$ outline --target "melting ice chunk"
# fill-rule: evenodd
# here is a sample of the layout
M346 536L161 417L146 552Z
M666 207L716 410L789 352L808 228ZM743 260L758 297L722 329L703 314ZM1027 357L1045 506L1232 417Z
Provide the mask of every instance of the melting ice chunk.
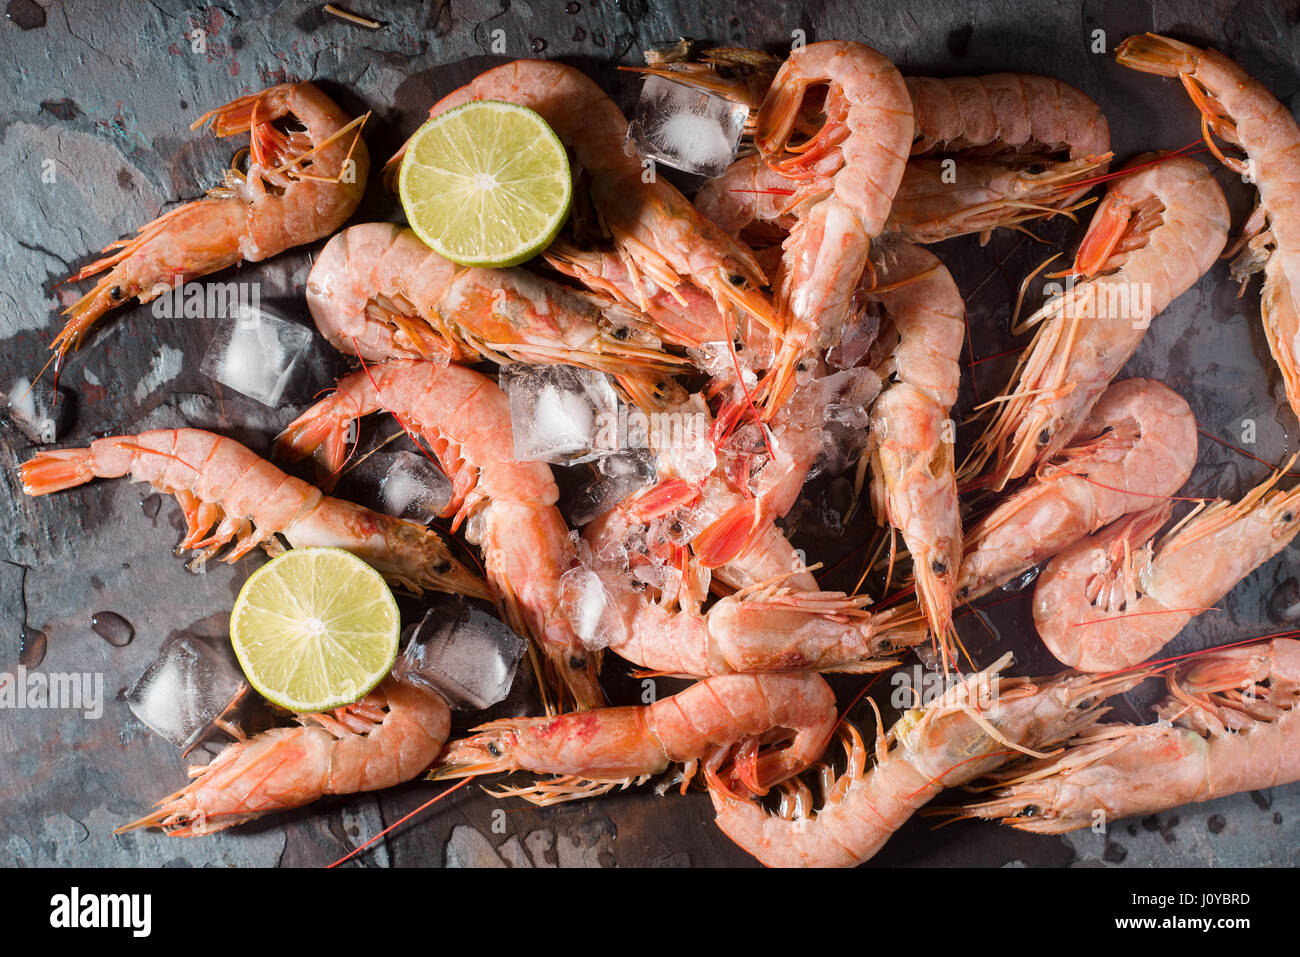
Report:
M597 650L607 647L622 626L609 593L598 575L588 567L580 565L566 571L560 578L560 596L561 610L582 642L588 649Z
M570 509L570 517L575 525L582 526L615 507L636 492L653 482L657 474L655 456L650 450L639 449L602 457L595 462L599 477L579 492Z
M809 479L824 473L838 475L855 462L868 445L870 432L869 407L880 391L880 378L868 368L852 368L814 381L809 387L820 393L816 400L823 409L823 424L820 448L809 474Z
M628 134L641 153L674 168L710 177L719 177L735 159L741 133L748 114L746 107L716 94L657 76L648 76L645 80Z
M427 456L409 451L372 453L345 473L339 483L338 494L343 498L374 507L391 516L427 524L439 516L451 501L453 489L450 479Z
M36 444L47 444L55 442L67 407L63 390L57 389L40 379L33 383L27 377L18 377L8 391L7 415L10 421L27 439Z
M164 642L159 654L127 692L124 698L134 715L152 730L176 746L187 749L196 743L215 718L219 717L245 687L242 674L225 640L192 635L179 635Z
M398 679L434 690L443 696L452 707L467 710L482 710L504 699L509 692L519 663L527 647L527 642L501 622L458 598L440 598L427 612L419 624L408 630L409 640L394 665L393 674Z
M514 454L519 461L541 461L557 464L574 464L590 461L617 448L617 396L603 373L570 366L533 366L517 364L502 368L501 385L510 401Z
M242 394L270 406L278 406L287 395L294 395L307 376L306 354L313 337L312 331L304 326L278 318L262 310L240 303L229 317L221 320L199 368L203 374Z

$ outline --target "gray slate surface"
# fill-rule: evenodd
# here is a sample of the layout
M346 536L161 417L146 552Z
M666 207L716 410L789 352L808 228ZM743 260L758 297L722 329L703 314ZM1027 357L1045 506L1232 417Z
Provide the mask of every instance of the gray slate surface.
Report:
M39 370L72 288L52 286L106 244L215 182L233 147L187 128L202 111L285 78L315 80L352 112L375 111L365 136L377 161L391 155L437 98L504 57L489 55L494 31L501 30L508 56L558 57L592 72L627 108L636 82L611 65L637 62L641 46L683 34L780 52L798 28L810 39L858 39L880 48L910 74L952 75L1007 70L1048 73L1085 89L1108 114L1117 156L1185 145L1197 135L1196 115L1174 84L1128 72L1087 48L1093 29L1105 30L1108 49L1129 33L1151 28L1214 45L1235 57L1296 109L1300 77L1300 5L1266 0L1178 2L846 2L697 4L646 0L444 0L408 5L356 0L355 9L387 23L375 33L341 23L305 2L107 3L10 0L0 30L0 61L6 68L0 119L0 260L0 386ZM16 666L24 625L49 636L42 670L103 672L108 700L99 721L56 710L0 714L0 860L29 865L179 866L328 864L444 787L416 782L375 796L330 800L199 841L109 832L182 783L184 762L172 746L150 734L114 696L132 682L170 632L219 626L258 556L192 576L171 552L181 533L178 508L168 499L152 519L139 503L150 491L118 480L35 500L20 494L14 467L34 450L8 430L0 443L0 670ZM358 859L363 866L660 866L753 864L713 826L706 796L656 798L645 790L549 810L494 800L471 784ZM1300 784L1117 824L1110 834L1039 838L987 825L952 826L936 832L914 820L881 853L873 865L1103 866L1300 864ZM161 321L137 307L104 322L64 370L62 384L76 393L66 445L96 435L193 424L222 431L262 450L296 409L269 410L218 387L197 372L211 327L193 320ZM1258 325L1258 286L1237 299L1222 264L1161 317L1127 372L1162 378L1189 399L1205 432L1239 444L1245 417L1257 422L1256 456L1274 462L1295 447L1296 431ZM960 240L938 248L966 297L977 360L1009 348L1005 325L1019 279L1049 254L1024 236L999 235L986 247ZM1174 652L1277 629L1269 596L1295 578L1294 546L1178 638ZM1057 670L1034 640L1026 595L988 611L986 629L967 616L961 630L983 661L1001 646L1018 650L1026 673ZM1206 439L1190 486L1199 494L1238 495L1265 475L1266 467ZM300 290L314 247L238 269L239 278L259 282L281 312L308 322ZM813 532L806 521L800 537L813 556L833 563L851 551L861 533ZM114 648L90 631L90 616L115 610L136 626L132 645ZM975 366L979 397L996 392L1011 369L1009 356ZM354 221L399 216L374 183ZM1061 220L1036 232L1070 250L1082 229ZM1219 169L1238 221L1249 209L1249 190ZM315 372L323 384L343 366L323 358ZM189 37L204 30L206 52L192 53ZM849 560L839 582L851 587L857 567ZM968 408L977 393L967 381L962 399ZM859 684L839 681L847 701ZM56 182L41 181L48 160Z

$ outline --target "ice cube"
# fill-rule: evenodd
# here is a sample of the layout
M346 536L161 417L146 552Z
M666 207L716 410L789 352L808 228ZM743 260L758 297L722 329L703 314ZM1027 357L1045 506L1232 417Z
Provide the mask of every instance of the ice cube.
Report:
M270 406L278 406L286 396L296 396L307 376L306 354L313 337L312 331L306 327L277 317L263 310L239 303L230 315L219 322L200 367L203 374L244 395Z
M720 176L735 159L741 134L748 115L747 106L710 92L658 76L648 76L644 82L628 135L642 154L677 169L710 177Z
M153 731L178 747L188 749L199 740L215 718L219 717L245 689L243 676L225 639L182 634L165 641L157 657L126 693L125 700L136 717Z
M870 442L869 406L880 391L880 380L873 371L863 368L852 368L814 381L809 387L818 391L817 403L821 405L823 422L820 447L808 477L813 478L825 473L838 475L858 460Z
M580 565L566 571L560 578L560 598L561 610L586 648L593 650L606 648L620 631L621 624L611 596L598 575L589 568Z
M582 526L615 507L632 495L653 482L657 474L656 460L653 452L643 449L603 456L595 462L600 477L579 491L570 509L570 518L575 525Z
M427 524L439 516L450 503L453 491L450 479L425 455L408 451L371 453L344 473L336 491L343 498L373 507L391 516Z
M459 598L443 596L430 608L419 624L408 630L409 640L393 666L393 675L400 680L426 687L441 694L452 707L465 710L482 710L504 699L509 692L520 660L527 648L527 642L503 623Z
M9 389L7 411L10 422L30 441L37 444L50 444L56 440L68 405L63 392L40 379L34 383L25 377L18 377Z
M555 464L576 464L589 461L617 449L618 415L617 396L605 375L591 370L562 365L536 366L517 364L502 368L501 385L510 401L514 456L521 461L542 461Z

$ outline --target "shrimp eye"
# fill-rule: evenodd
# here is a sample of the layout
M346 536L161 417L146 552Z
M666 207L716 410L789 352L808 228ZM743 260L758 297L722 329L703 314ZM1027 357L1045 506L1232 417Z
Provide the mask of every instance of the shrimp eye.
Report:
M968 596L970 591L969 586L963 586L958 589L957 594L959 598L964 599Z
M947 564L940 560L934 559L931 566L933 572L938 575L943 575L947 570Z
M885 639L880 642L879 647L881 651L889 652L893 650L894 646L892 641L888 639Z
M1090 709L1093 703L1092 699L1086 698L1080 700L1076 706L1076 710L1084 711Z
M451 562L444 560L435 565L433 569L435 574L445 574L451 570Z
M586 664L585 659L578 656L571 656L569 663L570 667L576 670L583 668Z
M1051 435L1049 429L1043 429L1039 434L1038 439L1038 443L1040 446L1045 445L1050 441Z
M739 352L745 350L745 343L738 337L734 340L733 345L734 351Z
M612 334L614 338L620 341L626 341L630 336L630 331L625 327L620 326L614 329Z
M116 300L122 298L123 293L120 286L113 286L109 292L110 298Z
M493 757L500 757L502 752L495 742L490 742L486 748Z
M1046 167L1042 164L1036 163L1028 166L1028 172L1032 175L1037 175L1043 173Z
M1284 523L1291 523L1294 519L1294 512L1288 511L1282 514L1282 518Z
M1036 805L1027 805L1015 816L1022 817L1032 817L1038 814L1040 810Z
M744 277L738 274L733 274L730 278L730 282L734 285L738 286L742 286L745 281Z

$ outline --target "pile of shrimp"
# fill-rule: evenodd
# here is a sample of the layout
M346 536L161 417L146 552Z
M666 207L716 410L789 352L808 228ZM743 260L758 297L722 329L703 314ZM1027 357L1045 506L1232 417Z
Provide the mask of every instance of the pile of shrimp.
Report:
M326 543L353 550L408 593L434 589L481 600L530 642L540 715L491 719L453 741L447 701L392 674L360 702L234 741L134 826L199 836L329 795L390 787L426 773L433 780L517 774L495 794L545 805L603 795L658 778L658 790L706 788L723 833L765 865L838 867L867 861L911 815L946 788L994 776L995 797L951 812L1049 833L1093 823L1096 807L1118 817L1300 779L1300 644L1286 637L1149 663L1186 625L1290 544L1300 529L1300 492L1281 467L1233 503L1180 495L1197 459L1198 426L1187 401L1156 379L1119 377L1153 320L1211 270L1233 233L1227 201L1209 166L1179 151L1113 161L1106 117L1085 93L1047 76L908 77L864 43L830 40L799 46L783 59L746 50L653 49L642 71L734 99L749 111L740 158L690 200L626 149L628 120L610 97L576 67L527 59L492 68L431 106L431 118L474 100L503 100L536 110L569 150L576 168L574 222L533 262L507 269L463 268L441 258L402 225L347 222L368 183L363 128L308 82L284 84L205 114L218 135L250 133L249 168L151 223L70 278L106 273L74 307L52 346L62 364L106 311L190 279L326 238L302 286L318 332L357 366L277 435L273 456L289 468L310 458L314 483L292 475L229 438L191 428L98 438L87 448L40 452L21 466L24 491L42 496L101 478L128 476L178 498L196 561ZM1300 412L1300 131L1268 89L1220 54L1154 34L1129 38L1116 51L1123 66L1180 80L1201 115L1208 150L1233 173L1249 173L1260 199L1234 248L1233 278L1265 274L1259 312L1292 409ZM578 528L570 523L551 467L514 457L512 406L495 373L518 364L576 366L607 377L631 411L705 423L692 437L646 433L652 477ZM931 243L1065 218L1077 223L1092 204L1064 289L1016 327L1033 330L1005 390L962 426L980 429L960 457L954 414L970 339L962 292ZM446 532L391 518L327 494L351 460L359 419L388 415L451 479ZM819 566L790 540L809 476L840 472L879 525L868 566L880 595L824 589ZM953 622L964 605L1037 569L1032 621L1044 645L1068 670L1040 678L1010 676L1011 654L981 669L965 650ZM875 745L847 718L824 674L880 675L916 653L947 674L947 691L886 725L873 699ZM660 701L614 706L600 680L615 661L691 682ZM1105 699L1162 675L1170 693L1152 726L1102 723ZM483 572L456 558L444 536L462 534Z

